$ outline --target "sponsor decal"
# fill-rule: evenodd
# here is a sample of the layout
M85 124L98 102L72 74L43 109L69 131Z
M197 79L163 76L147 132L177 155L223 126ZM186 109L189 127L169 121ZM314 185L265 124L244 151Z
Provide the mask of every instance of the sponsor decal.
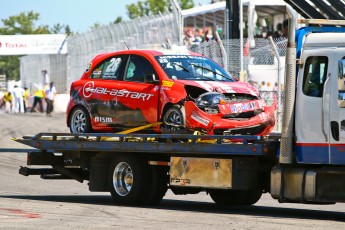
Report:
M183 55L183 52L182 55L163 55L159 57L158 62L162 64L167 63L172 61L174 62L183 59L200 60L206 60L208 59L202 56L192 56L187 53L187 55ZM171 60L172 59L174 60Z
M239 103L237 104L233 104L235 105L230 106L230 108L233 114L234 113L240 113L244 111L250 110L251 109L250 104L250 103L245 104Z
M86 98L90 97L93 93L98 94L108 95L113 96L129 98L136 99L142 99L142 101L147 101L155 94L150 94L135 92L129 91L125 89L120 90L116 89L111 89L100 87L94 87L94 83L95 82L91 81L85 84L83 88L83 96Z
M205 125L203 126L208 126L208 125L210 121L201 117L196 113L198 112L193 111L192 116L191 114L191 118L199 123Z
M172 87L174 83L174 82L163 80L162 82L162 86L165 87Z
M194 82L198 84L203 88L206 89L206 90L211 92L215 90L220 93L224 92L229 93L235 93L237 92L233 90L232 87L225 83L221 82L212 82L200 81Z
M94 88L94 83L95 82L91 81L89 82L88 82L84 85L83 90L83 96L86 98L90 97L92 94L92 90L90 90Z
M97 122L108 123L112 123L113 121L111 117L94 117L94 121Z
M90 62L88 68L87 66L86 72L90 71L92 67L92 62Z
M191 184L191 180L190 179L176 178L171 178L170 181L172 184L178 184L182 185Z

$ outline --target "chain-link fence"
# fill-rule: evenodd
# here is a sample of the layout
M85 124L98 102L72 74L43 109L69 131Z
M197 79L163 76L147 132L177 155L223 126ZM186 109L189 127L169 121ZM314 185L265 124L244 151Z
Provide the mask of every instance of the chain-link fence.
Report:
M50 81L54 83L58 92L60 93L66 91L66 78L67 70L66 55L32 55L26 56L21 57L20 62L20 68L21 78L23 86L27 87L32 92L38 88L44 86L45 81L44 76L42 73L43 69L47 71Z
M68 55L35 55L25 56L21 58L21 79L25 85L31 89L34 85L38 85L43 82L42 70L47 70L51 81L54 81L57 88L58 93L64 93L68 92L70 84L75 80L81 77L82 73L84 72L92 58L101 53L109 52L127 49L157 48L169 42L174 43L178 43L180 34L178 21L172 13L167 13L154 16L143 17L139 19L130 21L101 27L82 34L69 37L67 41L68 45Z
M248 82L258 89L262 98L264 98L268 105L272 104L276 97L277 103L277 125L275 129L277 131L281 130L280 124L282 112L282 106L284 91L284 78L285 60L287 40L284 38L266 39L262 38L258 38L251 41L244 39L242 48L240 39L225 40L221 41L213 40L196 45L192 45L188 48L194 52L200 53L212 59L222 66L226 67L229 72L235 77ZM242 53L244 58L240 58Z

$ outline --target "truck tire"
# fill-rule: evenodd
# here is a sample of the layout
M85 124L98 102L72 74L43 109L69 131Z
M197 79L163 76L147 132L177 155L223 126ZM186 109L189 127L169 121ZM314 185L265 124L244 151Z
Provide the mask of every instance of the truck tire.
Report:
M210 190L209 192L212 199L217 205L226 205L224 206L233 205L250 205L251 202L247 202L248 194L246 190Z
M128 205L136 205L145 204L151 188L151 173L149 167L143 158L129 154L121 154L114 157L112 162L110 166L109 175L109 187L112 197L116 203Z
M255 190L250 190L246 191L246 196L245 200L243 204L246 205L252 205L258 202L260 199L262 195L262 191L258 189L253 189Z
M89 114L88 113L84 108L80 107L77 107L72 110L71 115L69 121L70 132L73 133L88 133L92 132L92 128Z
M167 191L168 185L168 181L169 177L167 174L168 168L163 166L152 166L151 169L151 180L152 184L151 186L151 190L149 193L149 195L146 200L146 204L150 205L154 205L159 203L163 198L165 195Z

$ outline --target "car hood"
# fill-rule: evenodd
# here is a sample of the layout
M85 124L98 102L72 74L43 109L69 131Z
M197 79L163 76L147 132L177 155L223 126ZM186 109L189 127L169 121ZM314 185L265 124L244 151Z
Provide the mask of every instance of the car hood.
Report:
M200 81L180 80L176 80L176 81L185 85L188 85L197 87L202 88L210 92L229 93L234 93L249 94L255 96L259 96L259 94L257 90L251 85L247 83L243 82L231 82L211 81Z

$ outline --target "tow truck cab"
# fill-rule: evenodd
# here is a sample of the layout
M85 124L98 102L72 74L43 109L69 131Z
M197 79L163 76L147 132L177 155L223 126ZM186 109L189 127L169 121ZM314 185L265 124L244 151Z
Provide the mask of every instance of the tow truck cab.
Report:
M295 118L289 121L294 129L291 135L292 143L292 152L289 160L284 159L285 152L284 143L281 143L281 164L271 172L271 195L281 201L304 202L330 202L345 201L345 159L345 87L344 83L345 51L345 34L344 21L316 20L302 20L300 21L311 25L299 29L296 34L296 69L286 73L287 83L291 78L296 79L295 97L285 99L286 105L288 100L294 100L293 108ZM283 126L282 136L286 135L288 125ZM291 54L287 57L292 63L295 55ZM290 90L294 88L293 85L286 85L286 89ZM310 24L319 24L318 28ZM285 113L290 108L284 108ZM293 76L295 72L298 76Z

